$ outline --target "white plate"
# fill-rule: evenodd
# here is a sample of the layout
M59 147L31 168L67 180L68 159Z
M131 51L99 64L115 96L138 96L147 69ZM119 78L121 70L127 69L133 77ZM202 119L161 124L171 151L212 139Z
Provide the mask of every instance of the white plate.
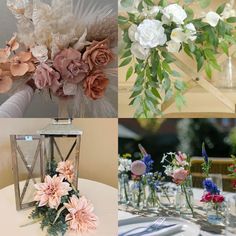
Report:
M200 233L200 226L189 221L181 218L168 217L167 216L164 224L169 225L173 224L182 225L182 231L174 234L173 233L167 234L164 235L168 236L198 236ZM128 231L135 228L142 227L147 227L153 223L157 218L158 217L134 217L127 219L123 220L119 220L119 235ZM153 232L148 234L143 234L146 236L158 236L158 230L157 232Z

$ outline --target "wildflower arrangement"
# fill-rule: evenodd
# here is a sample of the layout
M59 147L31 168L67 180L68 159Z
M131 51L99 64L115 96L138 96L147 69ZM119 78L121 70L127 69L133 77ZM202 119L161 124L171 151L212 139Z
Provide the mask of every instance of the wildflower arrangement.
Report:
M127 66L126 81L135 73L136 77L130 98L130 105L136 109L134 117L146 117L150 118L162 114L161 104L171 98L175 97L177 107L180 108L186 103L183 94L187 87L186 83L181 78L180 73L173 69L172 65L177 59L174 54L182 52L191 58L195 60L197 65L196 72L200 72L203 67L206 78L211 78L213 70L221 70L221 66L217 63L217 54L224 54L229 55L229 46L236 44L235 26L232 24L236 22L236 13L231 3L225 3L221 5L214 11L209 11L201 17L195 17L191 4L196 1L204 8L208 7L212 0L189 0L183 1L183 5L166 0L154 1L156 0L121 0L120 3L126 13L119 16L119 21L120 27L123 32L124 51L121 57L120 67Z
M233 154L231 157L233 161L233 165L232 163L228 168L229 173L230 172L229 176L233 178L233 188L236 189L236 158Z
M215 204L215 208L217 208L217 205L223 202L224 200L224 196L220 194L220 191L215 183L213 183L213 181L209 179L207 179L203 181L203 185L206 191L202 197L201 200L201 202L203 202Z
M191 178L190 180L191 174L191 169L190 171L191 165L191 158L184 153L180 152L174 153L176 152L170 152L166 154L164 154L161 163L166 163L168 164L164 166L166 175L172 178L172 180L176 185L180 186L185 196L187 204L193 214L194 214L193 209L193 205L192 207L190 196L188 196L187 188L191 188Z
M36 202L36 206L29 217L35 221L40 221L42 230L46 228L48 234L53 236L64 235L68 231L77 234L85 233L93 231L97 228L98 220L94 212L94 208L90 201L83 196L80 196L79 191L74 187L72 183L74 179L74 167L72 161L65 161L57 164L54 162L50 164L50 168L46 177L43 183L35 184L35 190L36 190L34 199Z
M51 98L69 99L73 105L73 116L83 116L87 111L97 116L114 116L115 112L108 98L106 97L108 90L115 90L115 78L117 74L115 68L113 68L112 63L115 59L115 53L113 49L116 43L117 38L116 17L110 6L101 6L97 3L88 3L84 0L79 0L75 6L72 0L52 0L50 5L40 0L7 0L7 5L17 20L18 32L6 43L5 48L0 49L0 93L5 93L11 91L33 78L35 85L39 91L45 92L49 94Z

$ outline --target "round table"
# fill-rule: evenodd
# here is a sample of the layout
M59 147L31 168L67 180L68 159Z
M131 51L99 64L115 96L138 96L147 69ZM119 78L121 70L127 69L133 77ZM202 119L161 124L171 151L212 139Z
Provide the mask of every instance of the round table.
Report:
M84 179L79 179L79 187L80 193L89 199L93 204L95 208L95 213L99 219L99 225L97 230L91 233L87 234L83 234L83 236L113 236L117 235L118 230L117 219L117 190L107 185L92 181ZM40 223L37 223L22 227L21 226L31 222L31 219L28 219L28 217L31 212L33 208L28 209L20 211L16 211L15 204L15 200L14 185L9 186L0 190L0 206L1 212L0 223L1 235L18 236L44 236L48 233L42 231L40 228ZM70 235L68 232L66 235Z

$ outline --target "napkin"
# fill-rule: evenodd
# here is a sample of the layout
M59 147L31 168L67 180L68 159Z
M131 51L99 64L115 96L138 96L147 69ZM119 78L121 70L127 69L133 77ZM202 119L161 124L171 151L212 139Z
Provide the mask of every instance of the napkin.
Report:
M162 224L160 228L158 228L152 227L150 231L146 231L146 227L147 229L150 225L150 222L148 222L144 224L133 224L131 228L131 225L128 225L130 226L122 230L122 232L119 232L119 236L169 236L179 232L182 230L182 225L179 224L171 226L173 224Z

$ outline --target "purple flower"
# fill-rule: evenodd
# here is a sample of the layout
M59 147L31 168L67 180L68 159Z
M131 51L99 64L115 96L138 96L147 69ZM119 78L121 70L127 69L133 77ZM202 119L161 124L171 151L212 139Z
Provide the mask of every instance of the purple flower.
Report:
M220 191L217 186L212 180L208 179L207 179L203 181L203 185L207 191L208 192L212 194L220 194Z
M146 166L146 173L150 172L152 170L152 166L154 162L152 159L151 155L150 154L146 154L143 158L142 160Z
M204 157L205 164L206 163L208 163L208 156L205 148L205 144L203 141L202 146L202 157Z

